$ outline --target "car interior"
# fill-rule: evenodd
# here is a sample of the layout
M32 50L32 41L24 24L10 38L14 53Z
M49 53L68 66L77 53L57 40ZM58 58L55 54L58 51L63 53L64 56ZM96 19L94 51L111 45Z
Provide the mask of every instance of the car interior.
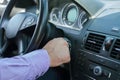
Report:
M49 69L48 72L36 80L120 80L120 0L0 0L0 18L1 16L0 23L0 59L10 57L27 54L29 52L37 49L41 49L47 42L55 38L61 37L63 38L68 42L69 46L70 53L71 59L70 63L64 64L58 67Z

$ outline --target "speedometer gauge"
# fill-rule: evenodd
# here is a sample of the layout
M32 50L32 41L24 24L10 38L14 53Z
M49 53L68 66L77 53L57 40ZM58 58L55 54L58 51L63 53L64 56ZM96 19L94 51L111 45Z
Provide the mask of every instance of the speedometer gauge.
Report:
M62 19L63 23L69 26L71 26L75 24L77 20L79 15L79 11L77 6L76 5L72 3L73 4L67 4L64 8L62 14Z
M50 22L58 23L59 19L59 9L57 8L53 8L51 13L50 16L50 20L49 18Z

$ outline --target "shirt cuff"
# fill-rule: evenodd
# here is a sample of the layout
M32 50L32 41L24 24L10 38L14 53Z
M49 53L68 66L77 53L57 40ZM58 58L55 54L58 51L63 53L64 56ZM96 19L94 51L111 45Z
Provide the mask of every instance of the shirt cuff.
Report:
M32 65L34 70L34 74L36 74L38 76L42 76L46 71L47 73L48 68L49 70L50 64L50 58L47 51L43 49L41 50L37 50L29 53L23 56L25 58L30 61L30 62Z

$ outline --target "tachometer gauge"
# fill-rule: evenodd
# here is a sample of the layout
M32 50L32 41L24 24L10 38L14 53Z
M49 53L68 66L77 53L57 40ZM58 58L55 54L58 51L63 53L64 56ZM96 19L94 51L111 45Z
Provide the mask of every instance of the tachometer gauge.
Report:
M86 12L82 10L80 13L78 20L78 25L79 29L82 29L84 25L88 20L88 16Z
M79 25L83 25L87 22L88 18L88 16L86 12L84 11L83 10L80 14L79 19L78 23L79 21Z
M58 23L59 19L59 9L57 8L53 8L51 13L50 14L50 20L49 18L50 22Z
M77 6L73 3L69 4L65 5L65 6L62 12L62 19L63 23L69 26L74 26L72 25L76 24L79 14L79 10Z

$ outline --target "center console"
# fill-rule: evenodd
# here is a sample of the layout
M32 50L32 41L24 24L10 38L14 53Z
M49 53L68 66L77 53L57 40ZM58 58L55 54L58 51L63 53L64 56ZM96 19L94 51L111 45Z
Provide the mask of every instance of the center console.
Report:
M88 26L88 28L83 31L82 35L85 35L83 36L82 37L82 43L78 45L82 46L80 48L76 53L73 58L71 68L72 66L72 70L73 80L120 80L120 25L120 18L119 20L120 15L120 11L115 9L115 11L110 9L109 11L109 9L105 11L100 15L99 14L98 19L95 19L92 23L92 24ZM116 13L113 13L114 12Z
M74 71L74 76L76 79L77 80L81 80L81 74L79 73L84 73L87 79L83 78L82 80L84 79L85 80L120 80L120 39L117 38L112 36L107 36L106 34L106 36L102 34L90 33L89 32L86 39L85 39L83 48L80 49L78 54L75 54L75 60L74 65L77 65L72 67L75 67L72 69L77 69L75 70Z

